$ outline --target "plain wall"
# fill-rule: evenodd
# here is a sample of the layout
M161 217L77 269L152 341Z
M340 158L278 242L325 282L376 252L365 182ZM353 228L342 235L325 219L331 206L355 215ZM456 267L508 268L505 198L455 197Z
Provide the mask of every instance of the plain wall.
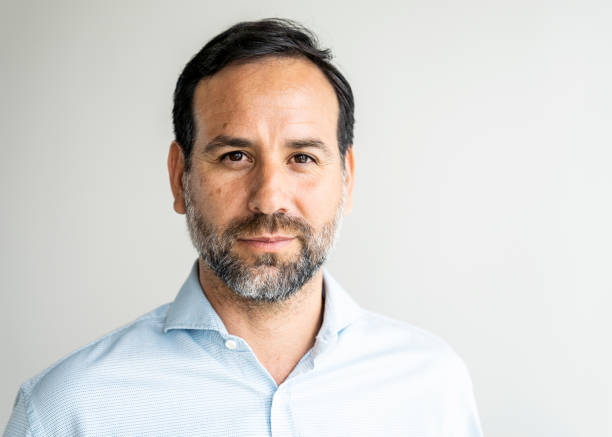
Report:
M172 139L171 98L176 79L185 63L208 39L237 21L279 16L297 19L318 33L323 45L332 48L356 95L355 147L357 166L355 209L345 222L340 242L329 264L330 271L364 307L413 323L447 339L470 368L485 435L500 437L529 437L612 436L611 386L612 144L612 10L609 2L584 1L292 1L273 0L218 2L200 0L179 2L115 1L3 1L0 10L1 90L0 200L2 204L0 261L1 295L0 429L6 425L19 385L73 350L175 297L196 255L187 234L184 216L173 213L166 166L167 149Z

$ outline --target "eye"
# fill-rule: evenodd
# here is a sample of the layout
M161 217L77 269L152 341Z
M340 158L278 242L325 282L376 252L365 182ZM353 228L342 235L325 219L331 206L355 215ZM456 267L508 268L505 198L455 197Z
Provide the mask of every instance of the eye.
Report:
M247 153L243 151L238 150L234 150L219 156L218 161L221 164L229 168L234 170L243 169L248 167L252 164L253 160L251 156Z
M311 156L304 154L296 154L295 156L294 154L292 158L296 163L301 164L306 164L310 162L315 162L313 158Z
M243 153L245 152L237 151L233 151L222 155L221 160L227 159L231 161L236 162L241 161L243 157L247 156Z

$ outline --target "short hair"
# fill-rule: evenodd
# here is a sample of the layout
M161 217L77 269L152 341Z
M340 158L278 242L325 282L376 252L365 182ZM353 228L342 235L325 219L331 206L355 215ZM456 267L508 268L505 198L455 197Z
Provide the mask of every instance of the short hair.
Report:
M195 124L193 108L193 99L195 88L202 79L212 76L233 62L255 60L269 56L306 58L315 64L323 73L334 89L339 105L339 113L337 127L337 136L339 151L343 167L345 153L352 146L354 119L354 97L349 83L336 67L331 64L332 55L331 50L320 48L315 34L303 26L291 20L276 18L262 19L264 20L237 23L212 39L188 62L178 79L174 94L173 119L175 138L181 147L185 158L185 171L189 172L191 165L191 154L195 138Z

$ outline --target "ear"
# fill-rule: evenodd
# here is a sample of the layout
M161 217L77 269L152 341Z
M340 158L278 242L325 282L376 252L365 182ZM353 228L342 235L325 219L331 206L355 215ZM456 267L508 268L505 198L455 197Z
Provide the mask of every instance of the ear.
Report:
M351 144L346 151L344 160L345 170L344 181L346 189L345 195L344 214L348 214L352 211L353 203L354 174L355 171L354 154L353 147Z
M183 178L185 163L183 152L179 144L175 141L173 141L170 146L167 165L168 165L168 169L171 188L174 199L173 207L176 212L180 214L185 214L186 210L184 195Z

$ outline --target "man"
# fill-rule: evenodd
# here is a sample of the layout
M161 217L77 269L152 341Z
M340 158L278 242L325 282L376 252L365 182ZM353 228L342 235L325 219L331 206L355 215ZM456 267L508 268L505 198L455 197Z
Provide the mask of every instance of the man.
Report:
M239 23L211 40L186 66L177 83L173 113L176 138L169 149L168 166L175 211L187 216L188 230L199 257L174 302L162 306L70 355L22 385L5 435L12 436L82 435L279 436L481 436L469 375L460 359L439 339L414 327L362 310L322 267L334 243L343 214L351 209L354 176L353 137L353 96L348 82L330 62L330 53L317 47L313 34L286 19Z

